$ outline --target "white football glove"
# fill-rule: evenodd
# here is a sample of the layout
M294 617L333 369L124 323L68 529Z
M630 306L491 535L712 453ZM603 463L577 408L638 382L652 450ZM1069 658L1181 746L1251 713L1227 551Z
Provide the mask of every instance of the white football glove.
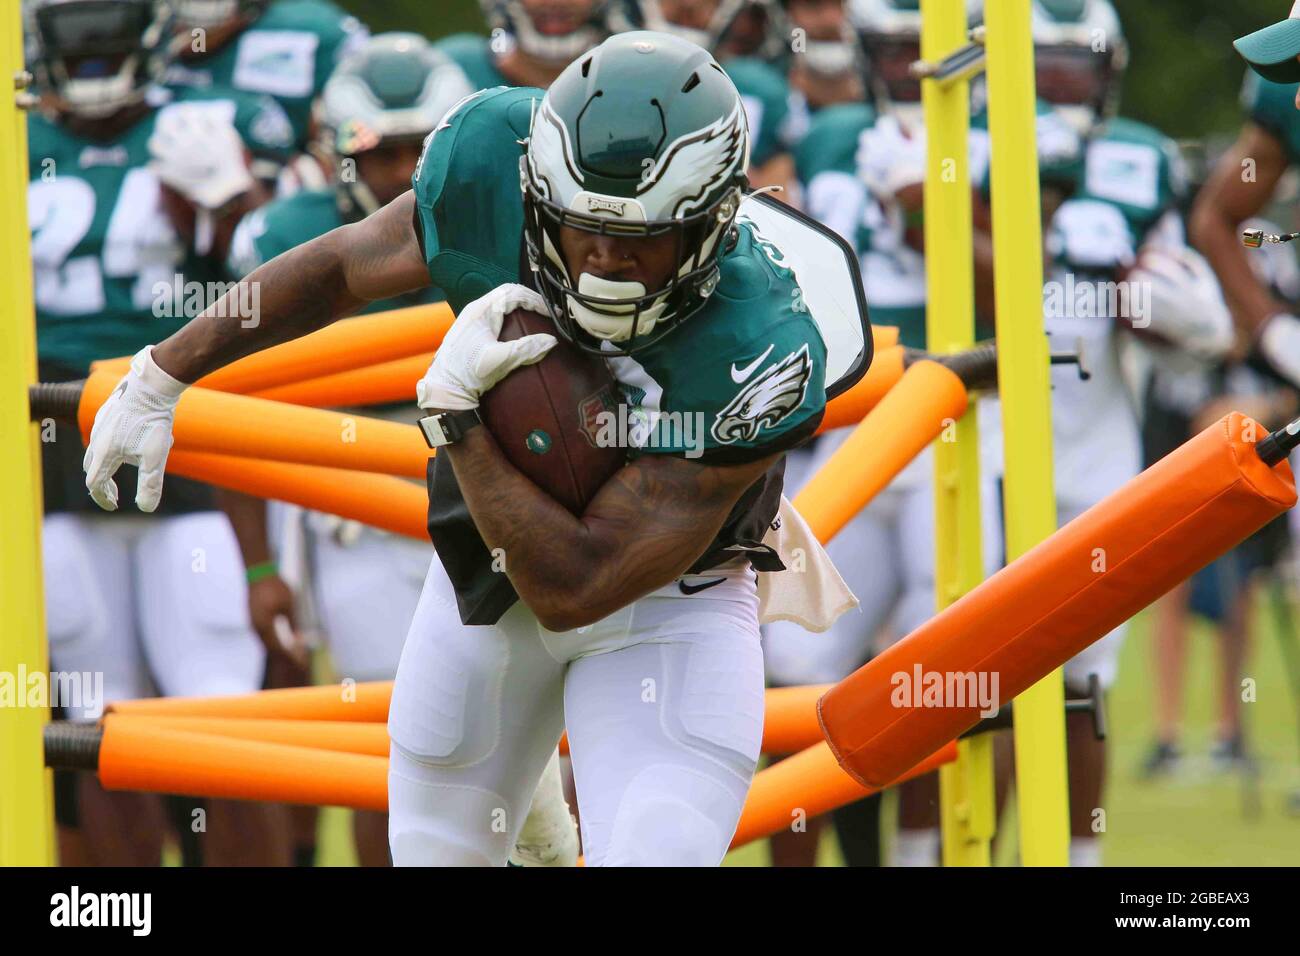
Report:
M1126 276L1127 281L1149 292L1149 315L1132 318L1134 328L1146 328L1200 359L1211 360L1222 358L1230 351L1235 341L1233 320L1212 267L1199 253L1185 246L1151 245L1140 250L1136 266Z
M924 129L905 129L894 115L885 115L878 120L874 126L862 134L856 156L856 163L859 175L873 194L885 201L890 201L905 187L924 182L926 173L927 147Z
M172 426L176 404L187 386L159 368L152 359L152 344L133 356L129 371L97 411L83 462L87 487L94 501L103 509L112 511L118 508L118 490L112 476L123 463L134 465L140 470L135 504L143 512L154 512L160 500L166 459L172 443Z
M520 284L505 284L467 305L456 318L446 335L427 373L417 384L417 400L420 408L456 411L476 408L482 395L518 367L538 362L558 342L554 335L539 333L506 342L497 341L506 314L521 307L544 315L550 314L542 295Z
M1280 314L1271 318L1265 325L1259 336L1259 350L1278 374L1285 378L1296 388L1300 388L1300 318L1290 314Z
M232 122L217 111L200 103L180 103L163 108L148 142L149 166L159 179L201 210L216 210L253 187L254 181L245 161L244 144Z

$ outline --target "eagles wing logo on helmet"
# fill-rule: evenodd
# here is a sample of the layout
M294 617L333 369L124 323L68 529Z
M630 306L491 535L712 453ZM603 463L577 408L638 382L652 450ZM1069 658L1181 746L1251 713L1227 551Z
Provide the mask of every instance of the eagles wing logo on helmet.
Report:
M799 350L790 354L747 384L717 416L711 430L713 436L719 443L730 444L739 441L755 441L763 428L771 428L797 410L803 404L812 369L809 348L806 342Z
M650 169L637 192L646 208L668 210L672 202L670 216L681 216L697 211L724 180L736 171L738 152L743 149L747 125L742 103L738 100L732 112L706 127L671 144L656 164Z

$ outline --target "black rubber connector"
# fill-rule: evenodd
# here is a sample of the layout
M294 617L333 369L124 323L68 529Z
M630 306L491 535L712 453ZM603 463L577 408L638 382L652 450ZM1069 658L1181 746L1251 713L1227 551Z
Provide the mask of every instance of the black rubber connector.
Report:
M58 721L46 725L44 734L45 765L52 769L98 771L99 755L103 732L98 724Z
M50 418L76 421L85 379L61 383L40 383L29 386L30 421L36 421Z

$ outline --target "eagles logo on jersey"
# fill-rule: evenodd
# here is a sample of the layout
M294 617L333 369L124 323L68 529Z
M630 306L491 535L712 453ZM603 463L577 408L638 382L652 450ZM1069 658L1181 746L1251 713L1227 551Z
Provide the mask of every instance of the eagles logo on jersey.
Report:
M738 440L754 442L762 430L776 425L800 408L804 404L812 367L807 344L748 382L732 401L718 413L711 429L713 437L720 443L730 444Z

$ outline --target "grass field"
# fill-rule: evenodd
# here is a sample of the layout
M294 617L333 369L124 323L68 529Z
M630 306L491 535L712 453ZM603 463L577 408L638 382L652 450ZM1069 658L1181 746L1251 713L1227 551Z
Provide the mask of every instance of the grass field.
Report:
M1300 785L1296 711L1273 619L1267 607L1260 603L1247 676L1256 679L1256 702L1244 705L1249 737L1262 769L1256 787L1246 786L1238 776L1217 777L1210 772L1206 755L1213 742L1214 634L1207 626L1197 625L1189 660L1184 772L1168 782L1145 783L1135 774L1152 739L1153 717L1148 614L1135 620L1122 654L1120 676L1109 702L1108 714L1111 748L1111 771L1104 852L1107 866L1300 865L1300 816L1287 815L1286 794ZM347 811L329 808L322 814L320 860L323 865L355 865ZM767 866L768 858L765 842L734 850L725 860L725 866ZM1014 807L1002 822L1007 839L999 841L994 857L998 865L1016 864ZM819 865L842 865L834 837L828 833L821 838ZM892 802L887 796L885 820L892 819Z

